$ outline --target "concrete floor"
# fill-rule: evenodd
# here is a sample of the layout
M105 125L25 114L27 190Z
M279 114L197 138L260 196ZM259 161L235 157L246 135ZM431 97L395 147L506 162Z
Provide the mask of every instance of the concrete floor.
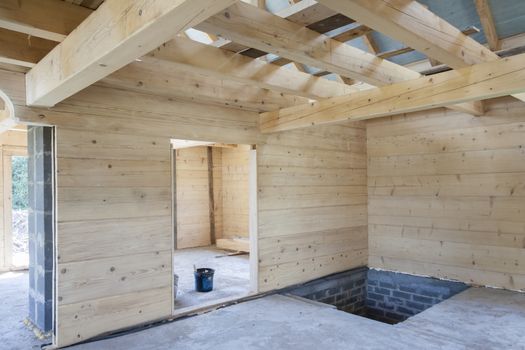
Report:
M227 256L228 252L214 247L205 247L176 250L173 258L174 268L174 273L179 275L177 295L175 299L175 311L192 306L201 305L229 298L238 298L248 295L250 290L249 255ZM213 291L206 293L195 292L193 266L194 265L198 268L206 267L215 269L214 280L214 287Z
M33 333L24 325L23 321L28 315L28 272L7 272L0 274L0 349L19 350L40 349L41 344L52 342L49 340L43 342L37 339Z
M340 311L326 305L317 304L280 295L270 296L228 307L205 314L115 338L71 347L76 350L110 349L114 350L143 349L167 350L172 349L225 349L338 349L411 349L432 350L475 349L480 350L525 349L525 294L485 288L471 288L417 315L405 322L392 326Z

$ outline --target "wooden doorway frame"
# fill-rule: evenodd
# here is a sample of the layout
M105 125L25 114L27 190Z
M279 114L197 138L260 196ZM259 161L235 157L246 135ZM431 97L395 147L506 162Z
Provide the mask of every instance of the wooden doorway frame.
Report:
M4 250L3 255L4 259L3 264L4 268L11 270L20 270L28 268L28 266L14 267L12 259L13 258L12 249L13 240L12 223L12 156L27 156L27 147L19 146L9 146L3 145L1 146L2 162L2 170L1 177L3 193L3 228Z
M259 280L258 272L259 268L258 257L258 209L257 205L258 201L257 184L257 146L252 144L249 151L249 242L250 246L249 259L249 267L250 279L249 284L250 290L247 295L214 300L200 305L196 305L179 309L175 309L173 301L171 304L172 314L175 318L194 313L199 310L211 309L215 307L247 298L259 294ZM176 250L177 226L177 210L176 171L177 167L176 162L176 151L171 144L171 175L172 179L171 183L172 203L172 262ZM197 147L200 141L186 141L198 143L190 147ZM172 285L174 272L172 263ZM205 144L214 144L211 142L202 142ZM174 300L173 289L172 287L172 300ZM240 144L244 146L250 144Z

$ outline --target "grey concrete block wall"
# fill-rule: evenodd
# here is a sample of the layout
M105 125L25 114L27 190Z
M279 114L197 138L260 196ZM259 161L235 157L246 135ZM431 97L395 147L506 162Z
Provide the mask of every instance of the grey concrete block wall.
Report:
M53 327L53 307L52 303L53 269L53 239L54 235L53 190L53 129L49 127L28 126L28 187L29 207L28 224L29 246L29 320L43 332L49 332Z
M466 284L458 282L448 281L431 278L386 271L381 271L369 269L367 279L367 296L366 305L368 317L381 321L389 323L396 323L404 320L468 288Z
M367 268L363 267L332 275L309 282L300 287L294 289L289 293L291 294L309 299L336 306L338 309L355 314L364 314L365 310L366 288Z

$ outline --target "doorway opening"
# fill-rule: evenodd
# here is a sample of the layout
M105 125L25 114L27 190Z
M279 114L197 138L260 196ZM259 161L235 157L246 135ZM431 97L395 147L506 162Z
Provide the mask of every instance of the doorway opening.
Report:
M256 151L253 145L227 144L203 141L172 140L173 154L173 229L174 313L178 314L193 309L235 300L257 292L256 259ZM197 291L195 271L201 268L213 269L213 289L208 292Z
M11 208L12 218L11 222L12 242L12 260L11 265L16 269L26 269L29 265L28 226L28 163L28 156L13 155L11 159L12 199Z
M3 261L0 265L2 265L4 270L27 270L29 265L28 228L28 174L27 147L24 145L2 145L2 178L3 184L2 188L3 194L3 223L2 232L3 240L2 244L3 248ZM16 131L16 133L23 133L25 137L25 131ZM15 135L15 130L10 132Z
M0 227L0 297L6 301L0 308L0 319L4 320L0 326L0 333L4 334L3 343L6 348L33 348L50 342L54 326L53 275L54 263L54 131L52 127L34 126L17 126L0 134L0 150L2 155L0 165L0 188L2 192L3 223Z

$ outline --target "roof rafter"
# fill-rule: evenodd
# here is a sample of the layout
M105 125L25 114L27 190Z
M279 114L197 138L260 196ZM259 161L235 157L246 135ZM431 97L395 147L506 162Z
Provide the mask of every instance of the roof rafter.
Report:
M269 13L243 3L238 3L198 25L198 29L220 35L231 40L256 49L269 52L302 63L374 85L379 86L419 78L420 74L407 68L379 58L374 55L340 42ZM471 104L458 107L470 113L479 114L484 112L477 107Z
M349 0L345 1L331 0L318 0L322 3L331 8L344 14L351 14L355 20L400 41L431 58L443 63L454 69L466 67L470 65L500 59L496 54L473 39L465 35L458 29L426 8L415 0ZM514 96L520 99L525 101L525 96Z
M498 51L501 46L496 29L492 15L492 10L491 12L490 6L487 0L474 0L475 5L479 16L482 27L490 49L493 51Z
M260 126L262 132L267 133L293 129L316 125L334 123L352 120L363 120L451 105L467 101L478 100L525 92L525 53L503 59L471 66L409 81L399 83L317 102L261 114Z

